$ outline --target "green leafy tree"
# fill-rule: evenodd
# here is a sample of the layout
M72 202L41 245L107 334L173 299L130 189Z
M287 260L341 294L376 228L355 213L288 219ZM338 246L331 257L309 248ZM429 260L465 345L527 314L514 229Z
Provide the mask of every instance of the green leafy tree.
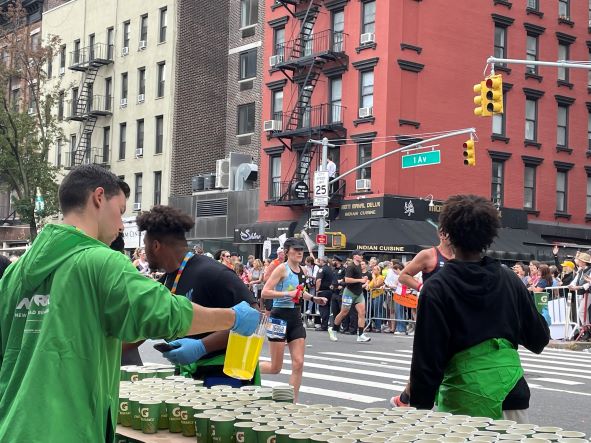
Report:
M1 50L0 71L0 88L3 92L0 96L0 183L6 183L13 193L13 205L21 220L30 226L31 241L36 237L38 228L43 218L57 214L58 209L56 176L59 170L48 162L48 153L50 148L62 134L56 115L52 112L59 98L60 85L58 81L49 86L48 81L48 68L59 47L59 37L53 37L48 41L41 42L40 37L41 33L31 36L31 26L28 22L26 11L23 7L21 0L16 0L0 12L0 46ZM44 200L43 209L35 211L35 200L38 192Z

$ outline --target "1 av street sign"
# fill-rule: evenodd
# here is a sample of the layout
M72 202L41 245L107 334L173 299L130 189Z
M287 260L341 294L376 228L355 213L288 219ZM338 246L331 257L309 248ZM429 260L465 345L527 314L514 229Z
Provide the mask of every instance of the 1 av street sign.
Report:
M311 217L313 218L328 217L329 213L329 210L326 208L312 208L311 211Z
M441 151L436 150L419 153L406 155L402 155L402 169L437 164L441 163Z
M314 218L310 218L308 222L309 227L312 228L319 228L320 226L320 220L322 219ZM329 221L325 220L324 221L324 228L327 229L331 226L330 225Z

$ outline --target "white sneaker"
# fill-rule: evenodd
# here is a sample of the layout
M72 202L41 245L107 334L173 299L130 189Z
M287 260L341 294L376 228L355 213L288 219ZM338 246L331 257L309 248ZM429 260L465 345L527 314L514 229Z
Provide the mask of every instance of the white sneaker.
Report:
M328 331L329 336L330 340L334 342L338 341L337 335L335 331L331 328Z
M357 342L359 342L363 343L371 341L371 338L364 333L362 334L357 336Z

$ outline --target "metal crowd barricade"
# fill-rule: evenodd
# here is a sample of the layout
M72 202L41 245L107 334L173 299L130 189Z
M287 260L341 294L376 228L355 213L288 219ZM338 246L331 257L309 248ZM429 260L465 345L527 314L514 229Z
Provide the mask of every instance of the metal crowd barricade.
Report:
M590 324L590 319L585 317L584 312L587 306L583 304L584 296L578 295L567 286L554 286L545 288L544 292L548 292L548 311L551 321L549 325L552 339L560 339L569 340L574 339L573 335L574 331L585 324Z
M392 332L396 330L399 323L404 324L404 331L399 331L408 333L409 326L414 325L415 321L412 317L410 309L400 305L396 310L397 304L393 299L394 291L391 289L376 289L369 291L366 302L366 331L373 327L381 331L383 325Z

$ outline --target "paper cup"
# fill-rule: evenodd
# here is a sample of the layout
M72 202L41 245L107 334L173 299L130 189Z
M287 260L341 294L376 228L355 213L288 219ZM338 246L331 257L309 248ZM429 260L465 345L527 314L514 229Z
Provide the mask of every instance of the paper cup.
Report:
M137 430L141 430L141 419L139 407L140 405L140 401L144 397L131 397L129 400L129 405L131 413L131 425L132 429Z
M276 439L276 429L272 427L268 426L260 425L262 426L256 426L252 429L257 433L257 443L275 443Z
M158 429L158 423L160 419L161 400L141 400L139 404L139 408L141 424L141 429L143 433L148 434L155 434Z
M210 427L210 415L203 413L198 414L194 414L194 419L195 435L198 443L212 443Z
M182 435L186 437L195 437L195 425L194 420L193 405L189 402L179 403L180 411L180 422Z
M212 429L212 441L215 443L234 443L235 439L235 431L234 429L235 419L230 417L218 416L210 419L210 426Z
M182 429L180 421L181 415L179 404L179 401L175 399L165 401L166 405L168 421L168 428L170 433L181 433Z
M121 425L127 427L131 427L131 412L129 398L129 394L123 394L125 395L119 394L119 412L118 414Z
M295 433L293 428L286 427L288 428L278 429L275 431L276 439L276 443L290 443L291 441L289 437L290 434L293 434L298 432L296 430Z
M257 425L252 422L236 422L234 425L235 435L235 439L236 443L257 443L257 435L253 428Z
M561 430L563 431L557 431L556 434L558 435L562 438L578 438L583 439L586 437L585 433L576 431L567 431Z

